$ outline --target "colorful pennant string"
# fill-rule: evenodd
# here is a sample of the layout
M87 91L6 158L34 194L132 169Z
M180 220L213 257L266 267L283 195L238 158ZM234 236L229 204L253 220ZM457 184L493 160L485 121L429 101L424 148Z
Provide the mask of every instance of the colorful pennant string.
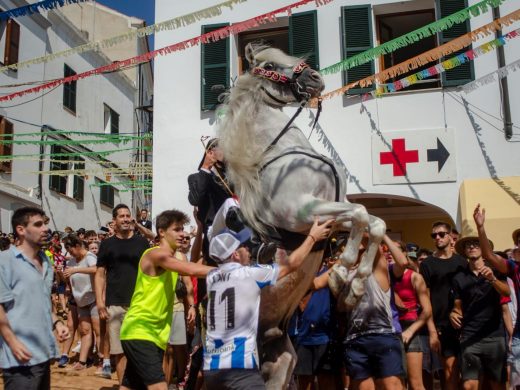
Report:
M140 136L132 135L129 133L122 133L116 134L100 132L93 132L70 130L47 130L49 131L31 132L25 132L10 134L0 134L0 139L4 138L11 138L11 136L18 137L39 137L43 135L48 136L60 135L69 136L79 135L86 136L99 137L105 139L127 140L142 139L151 139L152 135L148 133L144 134ZM8 117L7 117L9 119L13 119Z
M152 180L131 180L133 181L117 182L99 182L93 183L88 186L93 187L99 187L110 186L119 185L130 186L128 185L137 186L151 184L152 184Z
M228 0L216 5L181 16L148 26L131 30L123 34L97 41L87 43L73 48L24 61L6 66L0 67L1 72L11 69L18 69L32 65L45 63L58 58L68 57L68 56L111 47L136 38L151 35L157 32L169 30L169 31L190 25L204 19L208 19L222 14L224 8L232 9L235 5L246 2L248 0Z
M383 83L389 79L405 73L446 56L462 49L468 46L473 42L483 37L488 36L495 32L500 30L516 21L520 20L520 9L519 9L470 32L452 40L444 44L375 74L354 82L322 95L320 99L324 100L341 95L353 88L360 87L367 87L376 82ZM317 100L314 99L309 103L310 107L317 107Z
M459 66L473 60L483 54L490 52L498 47L503 46L510 40L519 36L520 28L494 40L481 45L476 48L457 55L435 65L416 73L388 84L382 84L378 85L374 94L376 97L380 97L385 94L391 92L395 92L403 89L415 84L419 81L439 74Z
M131 138L115 138L82 140L62 139L33 140L9 139L9 134L6 135L3 135L4 138L0 137L0 145L5 144L33 145L56 145L60 146L75 145L104 144L109 143L120 143L125 144L132 141L145 139L141 137Z
M80 77L63 82L69 82L73 81L96 74L107 72L111 72L127 66L147 62L160 55L166 55L178 51L184 50L202 43L214 42L264 24L271 23L276 21L276 15L284 13L290 13L292 9L297 8L312 2L319 6L327 4L334 0L301 0L295 3L235 24L177 43L137 56L124 60L115 62L109 65L86 72ZM87 44L61 52L48 54L48 55L18 63L0 67L0 71L5 71L9 69L16 69L20 67L49 61L57 58L92 50L98 50L103 47L108 47L123 41L127 40L126 34L108 39L106 40L112 40L112 44L104 46L99 42L95 42ZM176 22L167 21L159 30L164 30L168 26L175 26ZM136 35L141 37L144 33L144 30ZM64 79L59 79L63 81L53 86L62 84ZM185 14L182 18L190 19ZM133 35L133 31L127 33ZM506 1L504 0L492 0L495 1ZM88 72L88 76L84 74Z
M79 3L89 1L87 0L44 0L36 3L23 6L13 9L1 12L0 13L0 20L6 20L12 18L39 13L43 10L49 10L65 6L65 5Z
M493 82L504 78L508 76L511 72L515 72L520 69L520 59L500 68L495 71L490 73L462 86L462 90L467 94L471 93L479 87L489 84Z
M145 147L138 148L125 148L112 150L91 152L78 152L62 153L36 154L14 155L8 155L0 156L0 161L7 161L17 159L23 157L78 157L94 156L92 157L105 156L124 151L138 150L143 151L147 151L151 150L151 147Z
M321 74L326 75L340 72L368 62L377 57L390 53L414 43L418 41L450 28L455 24L461 23L472 17L476 17L492 8L497 7L502 4L505 0L485 0L434 22L375 47L320 70Z

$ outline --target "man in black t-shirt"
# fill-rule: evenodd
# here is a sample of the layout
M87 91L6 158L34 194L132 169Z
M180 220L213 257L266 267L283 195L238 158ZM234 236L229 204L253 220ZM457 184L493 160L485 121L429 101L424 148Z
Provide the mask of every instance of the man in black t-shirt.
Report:
M506 280L506 276L494 271L485 264L480 246L479 238L475 236L469 236L457 241L455 250L459 253L463 253L469 261L469 267L455 275L453 279L453 286L454 306L450 315L451 324L456 329L461 329L461 336L460 340L462 352L461 366L464 388L479 389L479 377L482 376L486 383L490 383L492 388L505 388L506 378L506 354L505 331L503 321L501 301L502 297L510 295L510 290Z
M121 344L119 335L121 325L132 298L137 275L139 261L144 251L149 248L149 242L143 237L135 234L130 210L125 204L119 204L113 210L113 218L115 235L101 242L98 254L97 267L95 278L96 301L99 314L101 320L107 320L110 343L110 354L114 355L118 378L121 383L126 365L126 361Z
M459 374L457 359L460 350L457 332L450 325L449 315L453 304L453 300L450 293L452 286L452 279L458 272L467 268L467 260L453 252L451 233L451 225L444 222L433 223L431 236L435 243L436 251L421 263L420 270L429 291L433 315L428 323L428 327L431 350L440 354L443 365L446 389L458 389Z

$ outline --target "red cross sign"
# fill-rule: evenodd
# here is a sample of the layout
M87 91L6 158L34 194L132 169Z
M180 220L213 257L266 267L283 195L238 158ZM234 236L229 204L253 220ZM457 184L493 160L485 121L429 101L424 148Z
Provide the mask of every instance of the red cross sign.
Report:
M418 150L406 150L405 142L405 138L396 138L392 140L392 150L389 152L380 152L380 165L391 164L393 165L393 176L405 176L407 172L406 169L406 163L415 163L419 162L419 155Z

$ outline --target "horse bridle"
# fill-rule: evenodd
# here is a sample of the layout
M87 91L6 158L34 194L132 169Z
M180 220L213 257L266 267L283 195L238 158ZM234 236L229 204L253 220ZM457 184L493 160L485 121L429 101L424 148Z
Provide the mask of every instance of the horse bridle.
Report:
M298 102L307 101L311 98L311 96L298 81L298 79L306 68L310 66L303 61L292 68L290 76L274 70L270 70L260 67L255 67L252 71L253 75L258 76L279 84L288 84L293 95ZM266 89L262 87L262 89L270 98L279 103L285 105L288 103L279 99L274 96Z
M294 66L289 76L274 70L270 70L260 67L256 67L252 69L252 74L279 84L288 84L295 98L300 104L299 108L293 116L278 135L267 148L265 152L271 149L290 128L291 125L307 103L311 96L298 81L298 79L306 68L311 68L303 61ZM288 103L277 98L270 93L267 89L262 86L261 89L271 99L282 105L287 105ZM318 99L318 111L313 125L311 130L311 134L318 121L322 108L321 99Z

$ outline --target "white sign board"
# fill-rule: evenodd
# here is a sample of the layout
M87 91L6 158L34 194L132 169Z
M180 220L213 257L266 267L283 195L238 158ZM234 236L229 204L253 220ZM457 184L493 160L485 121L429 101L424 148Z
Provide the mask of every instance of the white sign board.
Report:
M455 149L453 129L446 129L393 131L372 135L372 160L373 184L400 184L456 181L457 177Z

